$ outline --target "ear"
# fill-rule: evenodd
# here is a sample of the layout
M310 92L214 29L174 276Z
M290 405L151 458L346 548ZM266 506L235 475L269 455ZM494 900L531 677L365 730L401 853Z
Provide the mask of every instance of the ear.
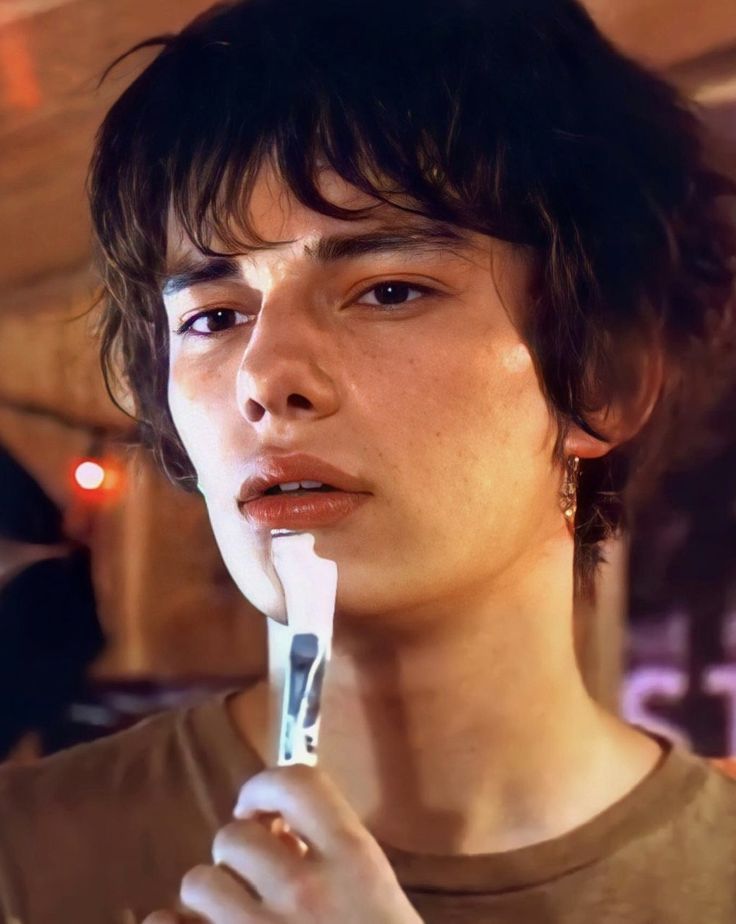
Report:
M659 338L653 338L627 350L627 359L621 362L609 386L609 394L614 395L606 401L606 395L602 393L599 409L585 414L585 422L590 429L605 439L599 439L578 423L571 421L564 439L565 455L591 459L603 457L613 449L630 441L641 431L650 418L663 390L665 365L664 354Z

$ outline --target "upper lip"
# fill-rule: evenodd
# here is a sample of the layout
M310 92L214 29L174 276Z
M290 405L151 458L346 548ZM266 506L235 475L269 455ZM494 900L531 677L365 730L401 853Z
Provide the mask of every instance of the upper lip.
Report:
M238 503L244 504L259 497L268 489L279 484L308 480L321 482L339 490L348 492L367 493L365 485L359 480L331 464L317 457L305 454L276 455L267 455L256 457L251 462L249 475L242 484L238 497Z

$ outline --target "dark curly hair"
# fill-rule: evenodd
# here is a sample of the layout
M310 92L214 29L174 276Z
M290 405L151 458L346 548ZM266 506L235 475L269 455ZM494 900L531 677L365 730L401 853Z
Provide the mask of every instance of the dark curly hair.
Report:
M603 440L590 423L592 413L633 387L632 344L662 343L667 375L655 412L638 436L600 459L582 461L575 532L577 591L590 590L601 541L623 526L625 491L640 473L652 475L682 435L693 395L708 395L714 382L700 373L726 368L719 353L733 351L736 234L725 205L736 192L736 185L707 165L698 117L673 88L614 49L574 0L377 0L362 4L331 0L247 0L216 5L177 34L155 37L131 50L160 45L159 53L111 108L99 131L88 184L104 294L101 322L101 358L111 396L123 381L134 401L141 435L171 479L192 490L195 475L171 420L167 399L168 331L161 298L169 207L200 250L210 255L214 233L232 253L242 246L232 228L246 228L248 192L263 161L272 156L283 179L300 202L321 213L345 219L365 217L366 212L340 209L319 194L317 169L325 163L360 190L424 216L529 247L536 269L524 333L545 394L558 422L557 458L570 421Z

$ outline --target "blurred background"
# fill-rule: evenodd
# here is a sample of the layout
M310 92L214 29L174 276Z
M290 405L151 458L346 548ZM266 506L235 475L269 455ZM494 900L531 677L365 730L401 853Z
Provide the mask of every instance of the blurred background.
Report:
M103 385L93 336L95 283L91 268L84 180L94 132L105 111L151 54L146 51L121 65L100 89L96 84L107 63L147 36L176 30L210 4L197 0L0 0L0 758L24 760L116 730L151 712L263 675L266 663L264 624L233 586L211 536L203 501L172 488L136 446L135 425L111 403ZM595 695L631 720L686 742L704 754L736 754L736 392L713 412L708 439L669 472L657 492L638 512L632 537L610 549L595 611L579 612L580 656L586 678ZM671 79L701 108L713 161L736 177L736 5L726 0L589 0L586 6L618 47Z

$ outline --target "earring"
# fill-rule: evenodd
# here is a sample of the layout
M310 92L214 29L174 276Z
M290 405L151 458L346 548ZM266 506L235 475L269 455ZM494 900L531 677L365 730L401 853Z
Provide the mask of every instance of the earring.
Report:
M580 459L576 456L569 456L566 462L565 475L560 494L560 507L571 533L574 534L577 505L577 499L580 471Z

